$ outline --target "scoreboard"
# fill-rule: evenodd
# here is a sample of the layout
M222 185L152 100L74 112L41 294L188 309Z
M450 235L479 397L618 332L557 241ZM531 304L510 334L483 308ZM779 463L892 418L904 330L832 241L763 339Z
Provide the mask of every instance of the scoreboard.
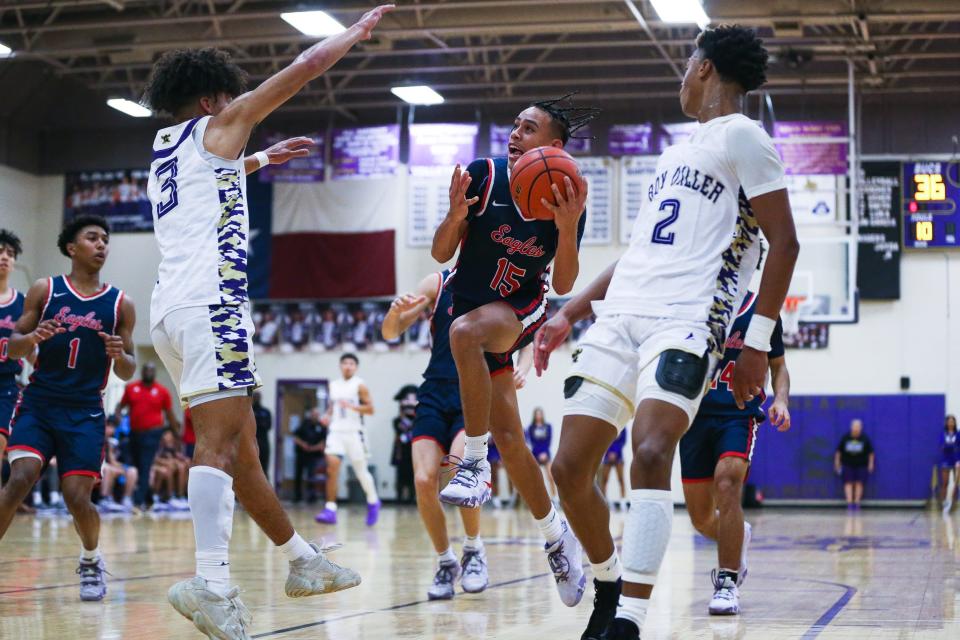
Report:
M960 247L960 207L960 162L930 161L917 161L902 163L902 192L904 223L903 228L903 247L908 248Z

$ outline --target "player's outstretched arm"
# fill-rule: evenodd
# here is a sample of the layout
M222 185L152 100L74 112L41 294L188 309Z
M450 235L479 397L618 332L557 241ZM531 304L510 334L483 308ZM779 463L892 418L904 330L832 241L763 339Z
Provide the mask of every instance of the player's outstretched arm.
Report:
M26 357L33 353L37 346L42 342L65 330L59 323L51 319L40 322L49 291L49 283L47 279L39 279L31 286L25 298L23 311L11 336L8 348L8 359L18 359Z
M449 189L450 206L447 215L436 230L432 244L431 253L432 257L440 263L445 263L453 257L468 226L469 207L480 201L480 197L470 190L473 178L468 170L461 170L459 163L455 168Z
M264 150L245 157L244 161L245 173L249 175L268 165L278 165L283 164L294 158L309 156L311 151L308 147L316 145L315 141L308 137L294 137L277 143Z
M382 323L381 331L385 340L394 340L402 334L414 324L422 311L435 304L439 289L442 283L442 276L437 272L424 277L418 285L416 293L404 294L393 301Z
M534 344L530 343L519 351L518 356L517 366L514 371L513 376L516 390L522 389L525 385L527 376L533 364Z
M791 426L791 416L789 410L790 377L785 358L783 356L776 358L769 358L769 365L774 393L774 398L769 411L771 422L781 432L789 430Z
M115 374L123 380L130 380L136 372L136 363L134 345L132 335L136 320L136 313L134 304L128 297L124 296L121 302L119 310L120 316L117 325L116 334L108 334L102 331L98 334L104 342L107 355L113 360Z
M225 158L237 158L246 145L250 133L254 126L296 94L308 83L318 77L337 62L358 42L369 39L383 15L393 9L394 5L383 5L368 12L356 23L342 33L327 38L304 51L288 66L272 76L255 89L237 98L208 124L204 137L204 146L209 152Z
M574 191L573 184L569 177L564 177L565 192L563 195L556 184L551 185L556 205L542 198L540 203L553 213L558 232L558 240L557 251L554 259L552 284L556 294L565 295L572 290L579 272L579 252L580 220L584 212L588 193L588 185L586 180L581 178L578 191Z
M371 395L369 389L365 384L361 384L358 389L359 405L353 406L351 408L361 415L374 415L374 408Z

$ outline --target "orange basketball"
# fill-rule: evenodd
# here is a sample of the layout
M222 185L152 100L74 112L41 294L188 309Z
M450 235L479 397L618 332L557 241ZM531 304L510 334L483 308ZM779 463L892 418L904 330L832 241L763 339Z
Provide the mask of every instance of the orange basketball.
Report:
M571 179L575 193L579 193L581 172L573 157L561 149L549 146L545 146L526 151L516 162L511 172L510 187L512 196L523 217L550 221L554 218L553 213L541 204L541 197L551 203L557 204L550 185L556 184L563 196L567 193L563 178L567 176Z

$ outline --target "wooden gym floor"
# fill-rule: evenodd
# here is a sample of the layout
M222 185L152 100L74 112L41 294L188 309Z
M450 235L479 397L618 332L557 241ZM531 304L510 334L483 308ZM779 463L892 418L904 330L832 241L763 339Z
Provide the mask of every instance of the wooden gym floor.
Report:
M869 510L852 515L840 510L767 509L747 515L754 527L749 577L742 591L743 614L737 618L710 618L705 609L712 590L708 575L715 562L715 547L693 533L684 511L677 509L669 553L662 569L644 638L703 638L810 639L960 638L960 517L919 510ZM244 590L243 599L254 615L253 638L312 638L339 640L410 638L578 639L590 611L592 588L577 609L566 609L557 597L535 527L526 512L485 510L483 525L490 565L491 588L479 596L458 594L452 602L427 602L425 591L432 577L435 557L413 507L387 507L376 529L366 529L360 508L343 509L339 526L322 528L312 522L313 511L293 510L296 527L305 535L346 543L331 557L362 572L363 585L347 592L301 600L288 600L282 593L286 573L284 560L242 511L236 514L231 557L234 579ZM200 637L164 600L167 587L193 571L193 534L188 517L141 516L104 519L101 544L111 577L107 598L101 603L80 603L76 573L78 541L69 518L18 516L0 546L0 638L5 640L158 639ZM623 514L616 512L611 523L616 536L622 532Z

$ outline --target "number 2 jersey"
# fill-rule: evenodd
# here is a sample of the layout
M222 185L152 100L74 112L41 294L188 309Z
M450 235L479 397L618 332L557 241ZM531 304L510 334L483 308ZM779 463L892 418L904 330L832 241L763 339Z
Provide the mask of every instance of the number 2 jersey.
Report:
M742 114L731 114L702 123L687 141L667 148L660 156L655 172L633 227L629 248L618 262L604 300L592 303L597 316L623 314L703 322L710 330L709 351L720 357L730 322L739 307L759 258L759 225L749 205L749 199L785 188L783 165L767 133Z
M461 242L453 289L459 308L464 300L472 309L497 300L507 301L515 310L533 309L543 301L547 287L547 268L557 252L558 232L553 220L524 220L512 199L507 158L474 160L467 168L472 178L466 198L479 197L479 201L469 209L467 232ZM577 238L578 246L584 231L587 212L580 217Z
M744 346L744 338L754 313L756 294L748 293L731 327L729 335L726 340L723 356L716 369L708 391L701 403L696 417L733 416L743 416L749 418L755 418L757 422L762 422L767 418L761 408L766 398L765 392L761 392L760 396L745 404L745 409L738 409L731 390L736 361ZM782 321L778 318L771 339L771 349L767 354L770 359L785 356Z
M83 296L72 287L67 276L61 275L48 278L48 290L40 321L55 319L65 331L57 334L39 344L35 368L23 393L23 401L49 403L60 406L99 407L112 363L106 352L105 343L98 333L116 334L123 292L115 287L105 284L100 291L91 296Z
M158 131L155 138L147 190L153 211L154 229L161 255L158 276L151 302L151 328L155 326L170 312L180 308L219 305L242 305L248 303L247 280L247 262L249 223L246 201L246 177L243 158L233 160L221 158L205 150L202 139L212 117L206 115Z

